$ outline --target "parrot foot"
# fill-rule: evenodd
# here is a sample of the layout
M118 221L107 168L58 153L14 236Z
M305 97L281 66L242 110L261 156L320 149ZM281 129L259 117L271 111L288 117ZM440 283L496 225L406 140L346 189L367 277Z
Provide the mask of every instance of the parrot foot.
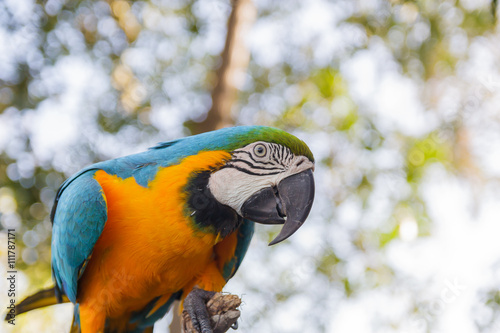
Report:
M201 289L195 288L186 298L184 304L184 310L181 318L182 322L183 333L223 333L229 330L229 328L237 329L238 326L237 321L240 315L240 311L236 309L241 303L241 299L235 295L218 293L206 291Z
M185 310L189 315L191 319L192 326L194 329L193 333L213 333L213 331L208 313L206 304L215 294L215 292L206 291L198 288L194 288L187 296L184 302L184 306ZM186 332L191 333L187 329Z

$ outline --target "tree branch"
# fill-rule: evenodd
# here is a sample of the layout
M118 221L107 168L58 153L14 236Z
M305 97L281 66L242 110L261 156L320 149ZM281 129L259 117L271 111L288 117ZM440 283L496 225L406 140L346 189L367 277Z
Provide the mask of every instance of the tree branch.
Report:
M240 316L240 312L237 308L241 305L241 300L237 295L217 293L207 302L207 309L212 321L212 327L215 333L223 333L228 331L232 326L236 324L238 319ZM198 333L193 327L191 319L187 311L184 310L182 314L182 333Z
M245 45L244 37L256 18L256 9L251 0L232 0L232 12L229 17L226 40L224 49L221 55L221 64L217 71L217 81L212 93L212 105L205 120L195 125L195 132L201 133L213 130L234 124L231 111L237 96L237 92L248 66L250 55L248 50Z

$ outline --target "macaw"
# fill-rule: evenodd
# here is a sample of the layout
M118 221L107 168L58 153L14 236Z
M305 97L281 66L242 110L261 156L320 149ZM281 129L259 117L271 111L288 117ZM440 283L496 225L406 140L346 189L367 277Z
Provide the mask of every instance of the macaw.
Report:
M314 156L304 142L287 132L274 128L259 126L242 126L223 129L159 144L145 152L93 164L83 169L65 181L58 190L51 214L52 224L52 274L56 286L28 298L18 306L19 312L67 301L75 304L72 332L151 332L155 322L165 315L175 300L182 300L198 332L212 333L206 307L207 300L222 288L238 269L247 250L254 231L254 222L265 224L283 224L281 231L270 245L281 242L293 234L306 221L314 198Z

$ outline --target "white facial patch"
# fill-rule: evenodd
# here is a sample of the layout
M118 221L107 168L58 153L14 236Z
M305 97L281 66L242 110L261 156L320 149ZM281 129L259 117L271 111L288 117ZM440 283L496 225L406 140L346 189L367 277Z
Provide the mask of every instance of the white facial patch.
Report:
M263 188L276 186L282 179L309 169L314 169L314 163L304 156L296 156L287 148L277 144L262 142L255 142L233 152L233 158L227 162L226 166L211 175L208 184L210 191L219 202L232 208L241 216L241 207L251 196Z

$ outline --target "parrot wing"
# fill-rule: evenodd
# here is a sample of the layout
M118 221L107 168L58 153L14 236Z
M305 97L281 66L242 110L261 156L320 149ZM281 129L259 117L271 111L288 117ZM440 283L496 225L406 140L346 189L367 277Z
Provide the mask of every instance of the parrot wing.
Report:
M67 295L70 300L75 304L77 293L77 282L83 273L92 253L94 246L101 234L107 219L107 207L105 195L99 183L93 178L97 169L86 169L69 179L62 185L57 194L51 217L53 222L52 245L52 270L56 285L56 292L60 300L62 296L61 292Z
M222 263L222 267L221 271L222 275L226 281L233 277L240 265L246 253L253 235L254 231L254 222L244 219L237 231L236 240L236 245L234 255L224 262Z

